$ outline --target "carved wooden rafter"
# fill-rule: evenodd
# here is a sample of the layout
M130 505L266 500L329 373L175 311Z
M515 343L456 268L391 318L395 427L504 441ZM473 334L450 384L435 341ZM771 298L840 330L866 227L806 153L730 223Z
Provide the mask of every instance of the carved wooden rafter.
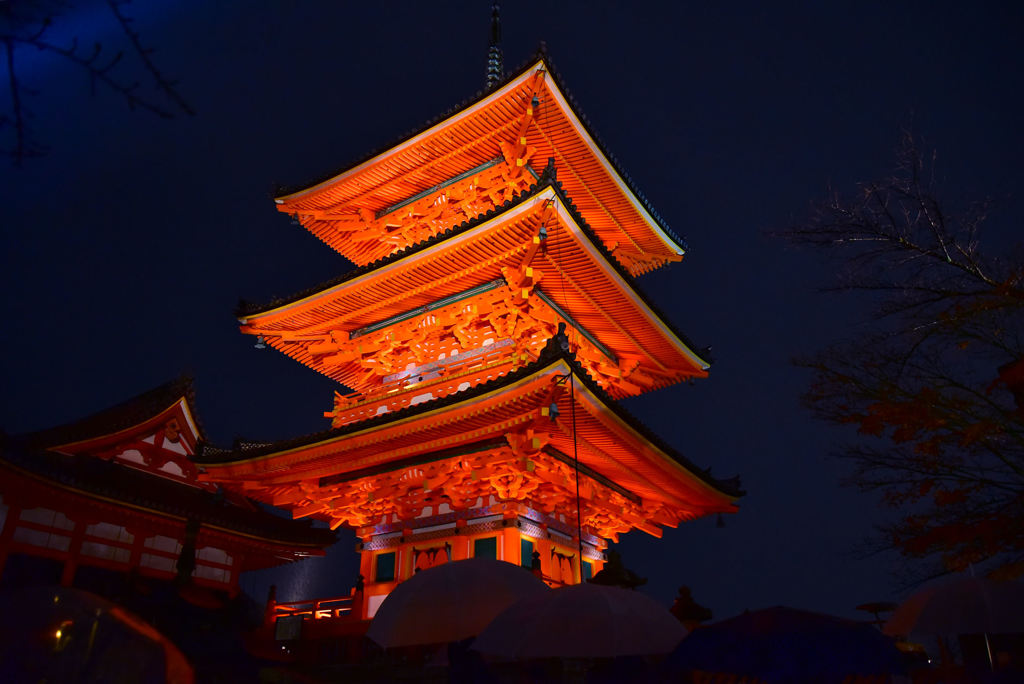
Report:
M499 207L530 187L534 177L520 172L528 157L520 156L491 166L473 175L455 182L399 208L379 216L365 209L349 210L343 213L334 213L330 211L314 211L300 216L330 221L335 232L368 256L368 261L385 257L408 246L418 244L434 236Z
M394 515L401 521L414 521L429 508L435 512L441 504L447 504L454 512L476 507L493 497L501 503L522 503L550 516L576 521L575 472L570 465L544 451L549 436L541 429L531 427L505 435L508 446L473 455L452 458L321 487L302 486L303 497L293 509L294 517L317 516L330 521L332 528L345 525L355 528L370 526ZM619 534L638 528L660 537L660 530L651 520L673 525L684 517L683 513L659 503L635 500L584 474L580 481L580 510L584 531L616 541Z
M197 480L198 470L189 457L192 449L191 445L183 439L183 434L177 419L172 418L151 435L139 434L91 453L102 460L113 460L126 463L133 467L139 468L158 476L178 481L183 480L195 484ZM169 463L174 464L182 473L180 477L172 475L162 469ZM181 443L186 454L164 447L165 443ZM127 457L127 452L136 451L142 459L141 464ZM213 485L201 485L208 488ZM146 441L150 436L153 441Z
M335 394L333 411L326 413L337 427L371 415L383 396L402 386L415 385L415 391L404 397L388 396L388 411L404 407L416 395L430 391L436 399L467 384L473 386L492 373L495 365L507 366L502 372L534 360L564 319L536 294L534 289L543 277L541 270L528 268L521 273L507 267L504 271L507 285L476 296L470 302L459 302L355 339L332 333L332 341L310 344L309 353L320 357L324 365L359 364L369 385L376 376L379 389L355 395ZM615 394L630 394L657 381L633 358L613 359L582 334L573 334L570 345L578 361L596 382ZM495 349L496 359L478 366L475 373L461 368L460 358L506 338L513 341L510 346ZM412 368L406 377L386 383L386 377ZM414 369L429 363L433 366L428 373L418 374ZM358 407L366 407L372 412L353 411ZM457 384L450 381L456 377L462 379ZM448 363L434 363L441 357Z

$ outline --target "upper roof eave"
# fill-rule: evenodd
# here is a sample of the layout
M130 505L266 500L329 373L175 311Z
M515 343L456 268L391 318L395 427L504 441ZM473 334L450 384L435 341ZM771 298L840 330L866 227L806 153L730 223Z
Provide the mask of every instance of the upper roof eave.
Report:
M277 204L283 204L320 190L344 179L411 145L434 130L442 128L473 110L501 97L538 69L543 68L553 79L553 92L561 107L578 122L582 130L592 143L594 149L606 163L606 167L640 214L671 250L680 255L687 251L686 241L674 232L637 187L632 179L594 130L588 119L583 113L544 49L536 52L517 70L489 89L482 90L439 116L429 120L421 127L405 134L385 147L375 149L365 156L339 170L306 185L280 188L274 199Z

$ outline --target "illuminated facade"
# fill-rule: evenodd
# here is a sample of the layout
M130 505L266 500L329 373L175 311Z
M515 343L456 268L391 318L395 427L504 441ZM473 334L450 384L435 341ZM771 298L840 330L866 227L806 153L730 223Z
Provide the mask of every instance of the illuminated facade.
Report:
M622 410L616 400L706 375L708 363L635 287L635 277L682 258L684 247L632 187L591 133L541 55L523 69L419 133L320 183L280 196L276 205L358 268L317 288L265 306L244 307L239 313L242 332L337 381L329 431L292 440L203 458L204 479L305 516L353 528L359 536L366 598L360 613L369 617L396 583L433 564L482 555L530 566L536 552L549 584L574 583L600 570L607 541L636 528L660 536L661 528L704 515L736 511L737 484L713 481Z
M191 384L179 379L77 422L4 440L0 453L0 572L6 585L57 583L96 589L96 583L115 586L130 575L161 580L188 578L194 585L236 594L240 573L311 555L323 555L323 548L334 541L331 534L266 513L251 501L197 480L199 473L193 459L202 436L195 418Z

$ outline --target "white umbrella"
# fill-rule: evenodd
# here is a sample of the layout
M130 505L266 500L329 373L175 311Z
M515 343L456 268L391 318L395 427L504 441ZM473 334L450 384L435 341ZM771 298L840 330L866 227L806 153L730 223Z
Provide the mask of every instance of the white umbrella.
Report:
M580 658L609 658L618 656L663 654L671 651L686 634L686 630L666 608L643 594L621 588L589 584L582 584L557 589L519 601L495 618L475 641L472 648L486 655L523 660L553 657Z
M932 635L1023 633L1024 629L1024 582L999 582L984 578L960 577L954 580L937 583L917 591L898 606L883 628L885 634L906 636L911 634Z
M442 564L417 573L397 586L382 603L367 632L368 637L385 648L426 644L438 644L462 640L479 634L492 619L517 600L550 591L545 583L527 570L511 563L487 559L470 559Z

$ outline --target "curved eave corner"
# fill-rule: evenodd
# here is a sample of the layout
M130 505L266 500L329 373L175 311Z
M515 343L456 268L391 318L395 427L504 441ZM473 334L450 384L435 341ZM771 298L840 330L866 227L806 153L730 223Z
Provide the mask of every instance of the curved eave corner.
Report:
M538 59L520 72L511 76L503 85L487 92L483 97L468 101L450 114L428 123L426 127L402 139L396 143L360 162L330 177L306 187L274 197L275 204L282 205L322 190L383 161L388 157L416 144L422 140L480 109L484 108L492 102L505 96L510 90L514 90L538 68L547 68L543 59Z
M549 89L560 107L591 151L637 212L670 251L681 257L686 253L686 247L681 238L676 237L660 217L655 216L646 199L642 198L634 190L630 181L620 172L618 164L593 132L585 116L575 107L575 98L564 94L561 78L546 59L542 57L534 66L538 68L544 68L552 77L550 83L545 79L544 83Z

